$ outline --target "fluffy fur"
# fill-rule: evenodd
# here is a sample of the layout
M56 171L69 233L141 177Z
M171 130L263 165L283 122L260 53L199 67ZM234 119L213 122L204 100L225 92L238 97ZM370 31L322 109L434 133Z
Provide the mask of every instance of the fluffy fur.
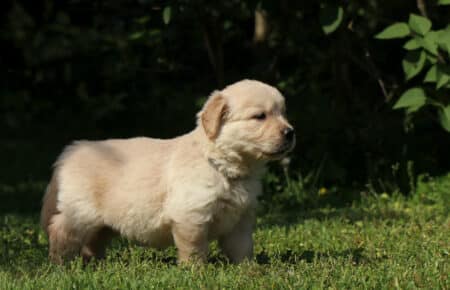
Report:
M252 234L255 220L254 211L258 196L261 192L260 176L267 161L280 158L294 147L293 129L286 119L284 99L277 89L257 81L243 80L213 93L197 116L197 128L185 135L167 140L146 138L116 139L95 142L87 141L76 142L66 148L56 162L53 176L47 188L41 215L41 223L49 238L49 257L58 264L79 254L87 260L93 257L101 258L104 254L104 248L113 232L153 247L162 248L175 244L178 250L179 261L205 260L209 241L218 239L222 249L232 262L239 262L252 256L253 247Z

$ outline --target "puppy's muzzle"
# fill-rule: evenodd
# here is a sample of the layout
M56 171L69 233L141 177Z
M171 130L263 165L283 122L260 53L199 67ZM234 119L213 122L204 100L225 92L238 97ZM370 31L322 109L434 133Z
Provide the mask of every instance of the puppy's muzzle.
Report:
M283 137L284 135L285 142L289 144L293 142L295 138L295 130L289 126L282 131Z
M281 134L283 139L278 149L270 154L268 155L281 157L284 155L290 152L295 146L296 141L295 136L295 130L291 127L285 127L281 132Z

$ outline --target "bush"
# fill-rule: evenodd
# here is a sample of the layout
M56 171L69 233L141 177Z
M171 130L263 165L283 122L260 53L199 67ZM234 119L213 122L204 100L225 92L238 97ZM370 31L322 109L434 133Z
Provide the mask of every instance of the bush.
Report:
M195 125L195 114L208 94L215 89L242 78L255 78L276 85L286 95L289 115L298 132L298 145L292 157L291 171L305 173L321 170L316 184L329 188L333 186L371 183L380 188L400 186L407 190L410 184L408 164L414 164L414 173L427 172L438 174L448 170L450 162L448 151L450 135L441 129L439 123L447 129L448 105L447 73L448 50L437 35L448 32L449 7L427 2L428 21L421 16L415 1L337 1L225 1L185 0L162 2L153 0L71 1L19 1L0 3L2 20L0 42L2 46L0 97L0 125L5 141L0 143L0 155L11 162L3 163L0 173L2 180L47 178L50 165L64 145L74 139L93 139L147 135L166 138L186 132ZM415 15L411 24L397 29L409 39L407 56L403 66L409 79L405 81L400 60L404 58L403 42L374 40L374 35L390 24L406 20L410 14ZM396 108L407 108L407 122L414 111L414 126L404 126L403 114L391 109L396 100ZM44 153L36 152L35 147L45 147ZM393 175L392 165L398 168ZM32 150L21 151L24 146Z

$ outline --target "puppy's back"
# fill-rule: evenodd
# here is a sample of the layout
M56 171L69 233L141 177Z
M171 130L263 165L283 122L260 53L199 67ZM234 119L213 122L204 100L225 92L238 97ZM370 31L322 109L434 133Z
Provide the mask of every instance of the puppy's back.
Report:
M67 207L74 208L78 205L82 208L95 210L100 208L103 200L124 173L124 166L130 162L129 151L127 144L132 141L126 140L107 140L103 141L78 141L67 147L55 163L55 167L58 173L58 178L59 188L58 199L59 207Z
M124 216L129 208L146 205L142 200L144 194L147 201L164 199L165 191L163 173L170 157L171 148L176 141L172 139L166 140L139 137L130 139L112 139L101 141L78 141L66 147L63 152L55 163L54 175L47 188L41 213L41 223L45 230L51 222L51 218L60 211L74 220L90 219L107 220L113 223L120 223L120 219Z

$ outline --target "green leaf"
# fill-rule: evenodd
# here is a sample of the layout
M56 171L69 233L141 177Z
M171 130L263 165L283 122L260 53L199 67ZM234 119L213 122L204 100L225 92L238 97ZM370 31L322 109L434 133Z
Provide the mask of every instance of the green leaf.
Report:
M406 112L407 114L411 114L419 110L422 106L423 105L419 105L417 106L413 106L406 108Z
M409 40L404 44L403 48L407 50L414 50L420 48L421 46L417 38L413 38Z
M438 74L438 78L437 82L436 89L439 89L444 86L448 83L450 79L450 75L443 71L439 71Z
M403 58L402 65L407 81L408 80L412 78L418 74L423 68L425 63L426 57L426 53L422 50L418 51L409 51L404 59Z
M424 79L424 82L428 82L426 83L433 82L437 82L437 65L433 65L428 71Z
M136 32L135 32L130 35L129 34L129 39L131 40L135 40L141 38L144 34L146 32L142 31L138 31Z
M436 64L437 62L437 57L431 54L427 54L426 58L428 62L432 64Z
M393 107L393 109L410 108L416 108L416 110L425 105L426 101L426 97L425 93L423 89L419 87L415 87L408 90L404 93L402 95Z
M135 22L140 24L144 24L149 23L147 22L151 19L150 18L149 16L145 16L135 19Z
M436 83L436 88L439 89L445 86L446 87L450 80L450 67L447 66L442 64L434 64L429 70L426 75L423 81L428 83L432 82Z
M450 28L446 28L448 29L438 31L437 34L438 35L437 38L436 42L437 42L440 48L450 54Z
M410 14L409 20L408 23L410 28L415 32L423 36L431 29L432 24L430 20L425 17L414 14Z
M421 40L421 44L423 48L424 48L430 53L434 55L437 55L438 53L438 48L437 37L436 33L432 32L430 32L425 35L425 37Z
M431 31L428 33L423 37L420 36L416 36L405 43L403 47L407 50L413 50L417 49L421 47L425 48L428 52L434 55L438 54L437 48L438 50L438 43L437 41L439 36L437 32Z
M438 113L441 126L447 131L450 132L450 105L449 105L445 107L443 107L443 106L438 109Z
M166 25L170 23L171 17L171 8L170 6L166 6L163 10L163 15L162 13L163 20Z
M450 0L438 0L438 3L436 4L441 5L450 5Z
M388 39L399 38L403 38L410 35L410 30L407 24L402 22L400 23L395 23L387 27L382 31L375 36L375 38L380 39Z
M330 34L336 30L342 22L343 18L344 11L342 7L341 6L333 5L325 5L320 11L320 21L322 28L322 29L325 33L326 34Z
M450 66L443 64L437 64L436 67L436 89L441 89L439 88L445 87L449 84L450 78Z

